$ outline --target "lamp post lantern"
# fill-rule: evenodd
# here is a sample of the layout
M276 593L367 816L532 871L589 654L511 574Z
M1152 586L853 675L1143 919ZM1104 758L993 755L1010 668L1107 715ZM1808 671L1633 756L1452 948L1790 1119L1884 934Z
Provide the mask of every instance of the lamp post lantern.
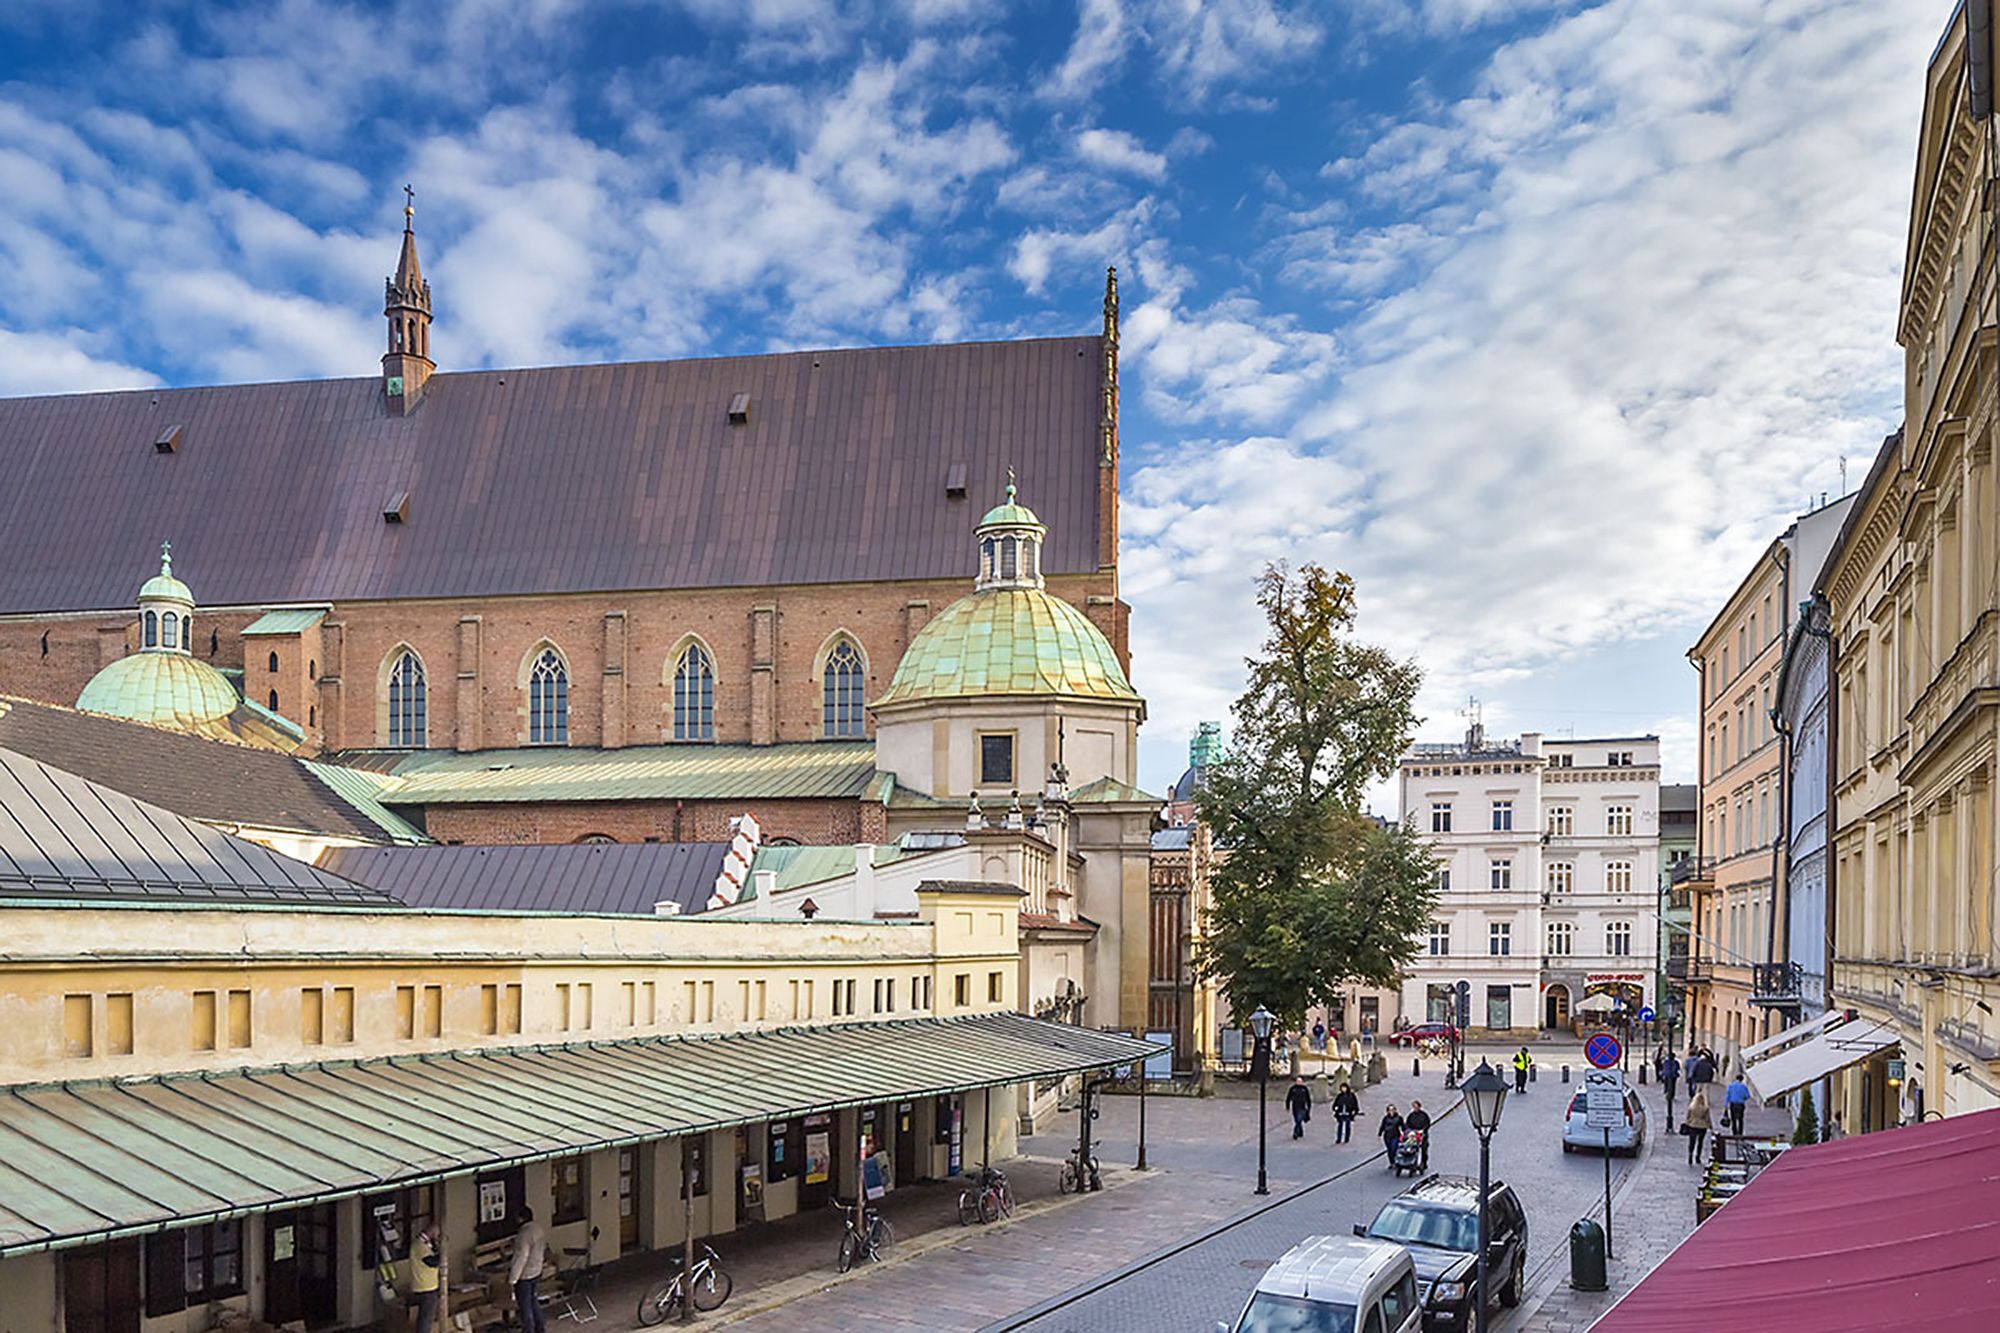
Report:
M1478 1241L1475 1316L1477 1333L1487 1333L1489 1322L1488 1254L1489 1240L1487 1207L1490 1184L1490 1140L1498 1126L1507 1092L1506 1080L1483 1058L1477 1069L1461 1083L1460 1089L1471 1121L1480 1141L1480 1172L1477 1237Z
M1257 1195L1269 1195L1266 1162L1267 1113L1266 1102L1269 1066L1271 1055L1269 1042L1275 1020L1274 1016L1260 1003L1249 1019L1256 1046L1253 1061L1259 1084L1259 1113Z

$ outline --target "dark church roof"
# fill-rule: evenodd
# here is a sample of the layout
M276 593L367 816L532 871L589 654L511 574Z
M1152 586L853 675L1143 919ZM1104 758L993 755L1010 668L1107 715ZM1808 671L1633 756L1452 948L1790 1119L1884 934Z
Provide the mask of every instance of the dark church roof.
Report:
M207 605L973 577L975 553L966 533L1015 468L1051 530L1042 561L1052 575L1097 569L1102 337L1089 337L436 374L407 418L387 410L379 377L0 399L0 445L9 467L0 495L0 612L125 608L132 578L166 538ZM383 518L406 495L402 522Z
M714 889L729 843L680 844L351 847L333 849L324 857L326 869L389 894L412 908L655 915L657 902L673 902L684 915L704 910Z

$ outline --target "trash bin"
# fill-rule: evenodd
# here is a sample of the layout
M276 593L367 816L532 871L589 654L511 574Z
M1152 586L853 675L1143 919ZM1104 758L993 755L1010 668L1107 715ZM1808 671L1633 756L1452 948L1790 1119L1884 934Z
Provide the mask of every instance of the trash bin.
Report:
M1603 1228L1588 1217L1574 1223L1569 1235L1570 1265L1571 1269L1570 1284L1573 1289L1592 1292L1607 1290L1606 1247Z

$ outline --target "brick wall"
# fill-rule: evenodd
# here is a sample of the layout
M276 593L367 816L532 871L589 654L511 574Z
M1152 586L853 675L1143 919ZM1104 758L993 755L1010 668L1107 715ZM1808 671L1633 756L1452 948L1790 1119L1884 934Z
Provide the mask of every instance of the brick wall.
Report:
M442 841L473 844L572 843L589 836L607 836L618 842L727 842L731 836L729 820L748 811L757 817L766 840L787 839L809 845L836 845L883 839L881 805L845 799L767 801L608 801L604 802L457 804L429 806L423 821L429 835Z

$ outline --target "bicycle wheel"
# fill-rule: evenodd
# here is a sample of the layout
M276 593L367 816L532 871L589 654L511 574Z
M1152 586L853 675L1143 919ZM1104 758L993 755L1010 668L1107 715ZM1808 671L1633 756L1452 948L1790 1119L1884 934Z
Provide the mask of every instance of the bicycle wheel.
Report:
M998 1192L991 1187L981 1192L978 1202L978 1214L981 1221L987 1223L997 1220L1000 1214Z
M1060 1174L1058 1183L1059 1193L1068 1194L1076 1191L1078 1187L1078 1178L1074 1163L1066 1161L1063 1165Z
M714 1310L726 1301L733 1290L733 1279L717 1265L711 1264L697 1278L693 1286L692 1301L696 1310L705 1312Z
M636 1321L643 1326L653 1326L662 1323L678 1309L678 1295L679 1289L677 1280L670 1280L655 1284L640 1301Z
M884 1261L893 1247L895 1238L892 1226L887 1219L877 1215L870 1220L868 1238L871 1255L877 1262Z
M1010 1186L1002 1186L997 1192L1001 1217L1010 1216L1015 1209L1015 1202Z
M859 1239L856 1233L850 1228L841 1239L838 1258L838 1271L844 1273L850 1271L855 1261Z
M968 1226L974 1222L983 1220L983 1200L975 1201L972 1191L961 1191L958 1203L958 1217L962 1226Z

